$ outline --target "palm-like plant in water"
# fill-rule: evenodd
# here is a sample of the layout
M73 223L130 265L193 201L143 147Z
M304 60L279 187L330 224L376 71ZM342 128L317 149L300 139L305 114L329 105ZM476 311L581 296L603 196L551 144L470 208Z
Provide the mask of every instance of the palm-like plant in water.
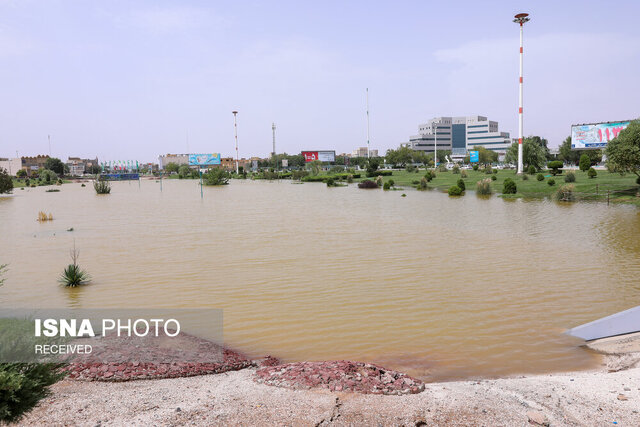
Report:
M81 269L78 265L77 260L79 256L79 251L76 250L74 242L74 248L70 252L72 260L72 264L69 264L64 270L62 274L59 279L59 282L63 285L67 287L75 287L87 284L90 280L90 276L85 270Z

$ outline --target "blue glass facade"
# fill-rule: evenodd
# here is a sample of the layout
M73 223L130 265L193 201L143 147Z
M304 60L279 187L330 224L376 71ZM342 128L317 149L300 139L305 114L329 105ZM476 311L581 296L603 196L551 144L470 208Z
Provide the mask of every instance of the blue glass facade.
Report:
M465 149L466 147L466 124L452 124L452 148L456 148Z

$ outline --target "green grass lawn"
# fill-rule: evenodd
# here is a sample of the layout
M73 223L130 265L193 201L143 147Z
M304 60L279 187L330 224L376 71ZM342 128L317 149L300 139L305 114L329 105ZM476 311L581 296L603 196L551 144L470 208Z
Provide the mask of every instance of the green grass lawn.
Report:
M623 176L599 169L597 178L590 179L585 172L575 170L576 180L573 184L577 200L607 200L607 191L610 191L610 201L632 203L640 206L640 199L637 195L640 188L636 183L636 176L629 174ZM563 174L554 177L548 172L542 172L545 177L544 181L536 181L537 174L527 175L528 179L524 180L515 174L515 170L499 170L496 176L496 181L492 181L491 186L495 194L501 195L504 180L511 177L517 184L517 195L502 195L502 197L517 198L542 198L552 196L558 188L565 183L566 170ZM394 170L392 177L382 177L385 182L392 179L397 187L415 187L413 181L420 181L425 174L425 169L420 169L418 173L410 172L403 170ZM455 174L451 171L445 172L436 172L436 177L428 184L429 188L434 188L444 191L456 184L462 174ZM463 179L467 190L475 190L477 181L488 178L492 176L481 171L466 170L468 177ZM549 186L547 182L550 178L555 180L555 185Z

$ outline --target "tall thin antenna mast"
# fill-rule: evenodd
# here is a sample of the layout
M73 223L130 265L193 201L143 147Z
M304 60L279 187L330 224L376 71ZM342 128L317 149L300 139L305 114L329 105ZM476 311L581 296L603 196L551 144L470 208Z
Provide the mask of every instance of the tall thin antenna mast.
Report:
M51 158L52 153L51 152L51 146L50 135L48 135L48 139L49 151L49 155Z
M232 113L234 117L234 124L235 142L236 148L235 146L236 152L236 174L240 173L239 172L239 163L238 146L237 125L236 117L238 113L239 112L234 110Z
M370 136L369 115L369 101L368 88L366 88L366 105L367 125L367 158L370 158Z

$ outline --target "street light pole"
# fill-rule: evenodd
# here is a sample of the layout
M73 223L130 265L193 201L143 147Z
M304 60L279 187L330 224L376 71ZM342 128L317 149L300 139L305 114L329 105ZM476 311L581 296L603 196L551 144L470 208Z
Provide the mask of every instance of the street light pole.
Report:
M274 169L276 172L278 168L277 164L276 151L276 127L275 123L272 123L273 144L273 151L272 153L274 161Z
M437 125L435 121L433 122L434 138L434 170L436 169L437 165Z
M523 98L523 25L530 20L527 13L520 13L514 16L514 22L519 24L520 28L520 39L519 62L519 107L518 111L519 119L519 128L518 151L518 157L517 174L523 174Z
M236 174L239 174L239 166L238 145L237 124L236 116L237 118L238 111L233 110L232 113L234 116L234 126L235 140L236 160Z

